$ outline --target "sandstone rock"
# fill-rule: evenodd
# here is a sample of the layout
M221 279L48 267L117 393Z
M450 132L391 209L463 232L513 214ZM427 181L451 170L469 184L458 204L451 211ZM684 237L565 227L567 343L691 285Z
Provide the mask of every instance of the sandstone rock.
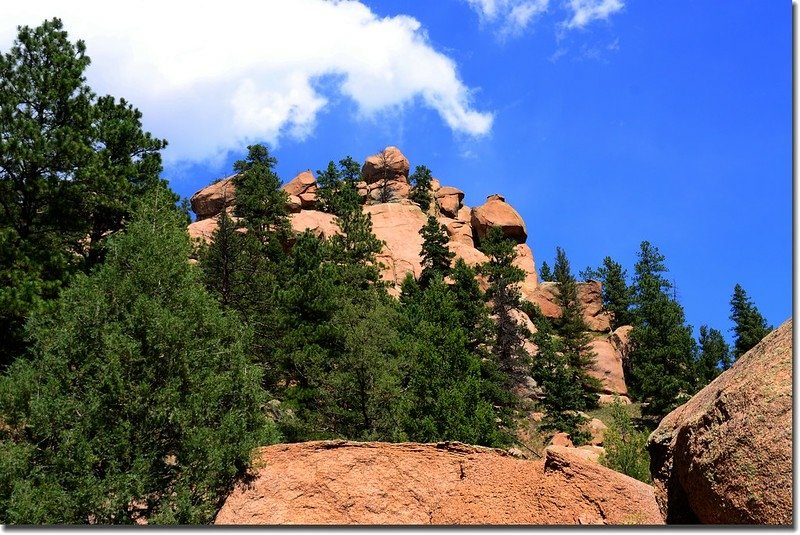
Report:
M282 186L282 188L287 194L299 196L306 193L315 193L317 190L317 184L314 176L310 169L298 174L291 180Z
M220 213L223 209L232 205L235 201L235 189L232 181L233 175L216 182L198 191L192 195L190 202L192 210L196 215L198 221L212 217Z
M295 213L299 212L302 208L302 202L299 196L295 195L289 195L288 197L287 208L290 213Z
M441 187L441 182L435 177L431 179L431 190L434 192L438 191Z
M437 218L438 222L446 227L449 240L452 242L459 242L474 248L474 243L472 235L472 229L470 224L459 220L441 216Z
M472 210L471 218L472 226L480 240L485 237L489 227L498 226L502 229L504 236L514 239L519 243L524 243L527 238L527 233L525 224L522 218L516 210L508 204L502 196L495 194L487 197L487 201L482 205Z
M408 160L397 147L389 146L381 152L368 157L364 163L361 172L364 181L369 184L385 179L408 183L410 165Z
M334 235L341 233L333 215L315 210L303 210L298 213L290 214L290 221L292 229L295 234L300 234L306 230L310 230L317 236L321 238L328 238Z
M523 296L534 292L539 285L535 262L531 248L526 244L517 244L515 248L517 256L513 263L513 265L521 269L525 272L525 277L520 286Z
M575 446L574 445L570 437L567 433L561 432L557 432L552 438L549 444L553 446L567 447L571 448Z
M301 209L314 209L316 205L317 201L317 196L316 192L307 192L305 193L301 193L298 197L301 202Z
M584 319L590 330L598 332L606 332L610 330L610 321L611 317L608 312L603 311L601 285L598 281L578 282L578 297L584 309ZM523 296L528 300L538 305L544 316L552 319L561 318L561 309L557 302L557 298L559 294L559 283L546 281L538 284L534 291L523 286Z
M594 463L598 463L600 456L605 450L601 447L589 445L587 446L575 447L550 445L545 448L545 453L551 452L555 454L564 456L577 457L585 461Z
M614 346L615 350L619 353L623 360L623 364L627 360L630 350L630 334L633 329L633 327L629 325L625 325L617 328L609 337L609 342Z
M368 185L367 204L379 204L385 202L396 202L402 199L408 199L410 192L410 187L408 183L396 180L392 180L385 183L375 183Z
M600 281L589 281L578 283L578 296L583 306L584 319L590 329L599 332L605 332L610 331L611 314L607 312L603 309L602 298L602 286Z
M596 418L593 418L588 422L587 429L591 435L591 440L590 438L589 444L593 446L601 446L604 442L604 435L608 428L602 421Z
M448 217L456 218L461 207L464 196L464 192L454 187L440 187L434 194L435 200L441 212Z
M626 405L631 405L631 400L626 396L622 396L611 394L599 394L598 397L598 405L609 405L613 403L618 400L621 404Z
M486 255L477 249L475 247L459 241L450 241L447 246L455 255L452 262L453 266L458 258L460 258L464 260L467 265L474 267L488 261L489 259Z
M591 349L595 354L595 361L588 371L590 375L600 380L602 384L602 393L625 395L627 394L627 388L623 371L622 358L620 354L615 350L613 345L606 339L595 339L590 342Z
M791 318L744 355L737 362L684 404L665 417L648 440L656 497L668 523L781 524L793 524L792 492L792 322Z
M372 219L373 231L377 238L386 242L377 259L385 266L381 278L399 285L409 271L417 278L421 275L421 259L420 254L423 240L419 233L420 229L426 222L426 216L416 204L407 201L400 203L384 203L366 206L364 210Z
M187 229L190 237L193 241L197 240L206 243L210 243L213 234L216 230L218 226L218 222L216 217L212 217L196 221L188 225Z
M650 486L565 452L547 451L545 460L531 461L516 458L504 451L454 443L426 444L404 443L399 444L328 441L276 445L259 449L255 454L257 470L249 481L239 484L228 497L214 521L218 524L274 525L279 524L331 525L427 525L580 524L658 524L662 521Z

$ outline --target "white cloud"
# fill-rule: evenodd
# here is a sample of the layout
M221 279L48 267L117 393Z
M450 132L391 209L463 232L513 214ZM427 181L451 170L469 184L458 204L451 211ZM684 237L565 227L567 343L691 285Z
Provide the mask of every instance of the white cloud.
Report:
M582 28L591 22L597 20L607 20L609 16L621 10L624 6L623 0L569 0L568 7L572 12L571 18L564 22L565 29Z
M499 24L498 36L504 38L520 34L540 15L546 12L549 4L549 0L467 0L468 4L479 14L482 20L491 24Z
M313 132L318 114L329 102L316 83L321 77L329 77L342 94L353 99L364 117L419 101L436 110L453 132L478 136L490 132L494 115L474 109L471 89L460 79L454 61L432 48L418 20L405 16L380 18L359 1L289 0L227 0L223 3L201 0L189 4L150 0L116 6L100 0L0 2L0 50L7 50L16 35L16 25L39 25L44 19L59 16L72 39L84 39L93 62L86 75L94 91L127 98L144 113L145 128L171 142L164 156L172 162L220 160L228 150L239 150L247 141L264 140L274 145L286 135L303 140Z

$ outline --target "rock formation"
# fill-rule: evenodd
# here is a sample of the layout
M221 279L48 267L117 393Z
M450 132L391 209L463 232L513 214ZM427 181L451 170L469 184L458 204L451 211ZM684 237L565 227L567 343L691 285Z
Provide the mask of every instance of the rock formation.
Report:
M417 525L584 524L661 524L662 520L650 486L586 460L579 453L549 448L543 461L528 461L515 458L504 451L454 443L426 444L404 443L399 444L326 441L278 445L261 448L257 452L253 477L237 486L230 494L216 518L215 524Z
M766 337L732 366L680 407L665 417L649 438L648 448L651 454L651 468L658 501L667 523L792 524L792 323L790 319Z
M398 295L400 285L408 272L419 278L422 270L420 253L422 242L419 232L429 214L446 227L449 239L448 247L455 255L453 262L460 258L473 267L489 260L478 248L479 240L484 237L489 226L500 226L505 235L517 241L515 265L526 273L520 288L524 298L538 305L546 317L559 318L562 312L556 302L558 283L539 283L533 252L527 242L527 229L522 217L501 195L490 195L484 204L475 208L464 205L464 192L456 188L442 185L438 179L433 179L431 190L433 201L427 214L409 199L409 161L397 147L388 147L379 153L366 158L362 168L362 181L358 185L364 211L371 216L374 235L386 244L377 259L382 264L381 278L391 283L390 293ZM281 187L289 196L288 205L293 232L298 235L308 228L319 237L329 237L339 232L334 216L317 210L317 183L312 172L306 169ZM218 214L224 209L231 213L235 195L232 177L227 177L195 193L190 200L198 219L187 227L191 238L209 242L216 228ZM596 342L597 364L593 373L603 382L606 394L627 394L622 371L621 347L613 341L604 340ZM584 308L584 318L590 329L599 333L610 333L610 314L603 309L600 282L579 283L579 296ZM383 196L390 202L380 202Z

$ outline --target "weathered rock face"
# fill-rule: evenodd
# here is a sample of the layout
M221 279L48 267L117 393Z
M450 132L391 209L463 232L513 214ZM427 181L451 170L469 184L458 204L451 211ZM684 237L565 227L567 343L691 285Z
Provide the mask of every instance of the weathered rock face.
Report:
M233 176L229 176L210 185L198 191L191 196L190 203L193 211L197 216L198 221L212 217L218 214L225 208L233 205L235 201L235 190L232 180Z
M502 451L460 444L362 443L328 441L270 446L258 450L255 465L260 467L252 480L235 488L216 517L216 524L428 525L468 524L479 525L526 524L658 524L662 521L650 486L585 460L570 452L548 450L544 461L529 461L517 459Z
M398 203L383 203L364 207L364 211L369 214L372 220L373 232L377 238L385 242L384 248L378 256L378 260L386 266L382 273L382 278L400 285L407 272L412 272L417 279L421 274L421 259L420 254L423 240L419 233L426 222L426 217L417 205L409 201Z
M525 224L522 218L517 211L506 202L504 197L500 195L495 194L489 196L484 204L472 210L472 225L479 239L483 239L486 235L489 227L498 226L502 229L504 236L515 240L519 243L524 243L527 239L527 232Z
M218 218L215 216L209 218L198 220L190 224L187 229L190 237L193 240L198 240L207 243L211 241L212 236L218 225Z
M792 524L792 319L771 333L727 370L683 405L665 417L649 439L648 448L651 455L651 468L658 501L668 523L783 524Z
M397 147L389 146L382 151L366 158L361 170L362 178L368 185L383 180L392 180L407 183L410 166L409 161Z
M589 374L602 382L602 393L609 394L627 395L627 389L624 376L621 355L607 339L593 339L590 343L591 350L595 353L595 361L588 371Z
M300 234L306 230L310 230L315 235L320 238L329 238L334 235L341 233L333 215L323 212L312 210L304 210L290 215L290 220L292 229L295 234Z
M314 175L309 169L300 173L281 187L290 197L290 211L295 212L293 208L295 201L295 197L299 201L301 209L314 209L317 199L317 184Z
M435 200L442 214L448 217L457 218L459 210L461 209L464 196L464 192L454 187L440 187L439 189L435 190L434 195Z
M584 320L590 330L597 332L610 332L610 325L611 315L603 309L601 284L595 280L577 283L578 293L578 298L582 304ZM547 281L538 283L533 291L527 291L523 285L523 294L526 299L538 305L544 316L553 319L561 318L561 309L557 301L559 293L559 283Z

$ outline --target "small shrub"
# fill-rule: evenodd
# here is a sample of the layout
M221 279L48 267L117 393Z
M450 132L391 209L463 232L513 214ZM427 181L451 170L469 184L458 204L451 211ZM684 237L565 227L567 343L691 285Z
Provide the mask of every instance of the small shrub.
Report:
M648 435L647 431L640 431L635 428L626 408L618 399L610 406L611 418L609 428L606 432L604 438L605 453L601 456L600 461L603 465L634 478L649 484L652 482L649 467L650 461L646 446Z

